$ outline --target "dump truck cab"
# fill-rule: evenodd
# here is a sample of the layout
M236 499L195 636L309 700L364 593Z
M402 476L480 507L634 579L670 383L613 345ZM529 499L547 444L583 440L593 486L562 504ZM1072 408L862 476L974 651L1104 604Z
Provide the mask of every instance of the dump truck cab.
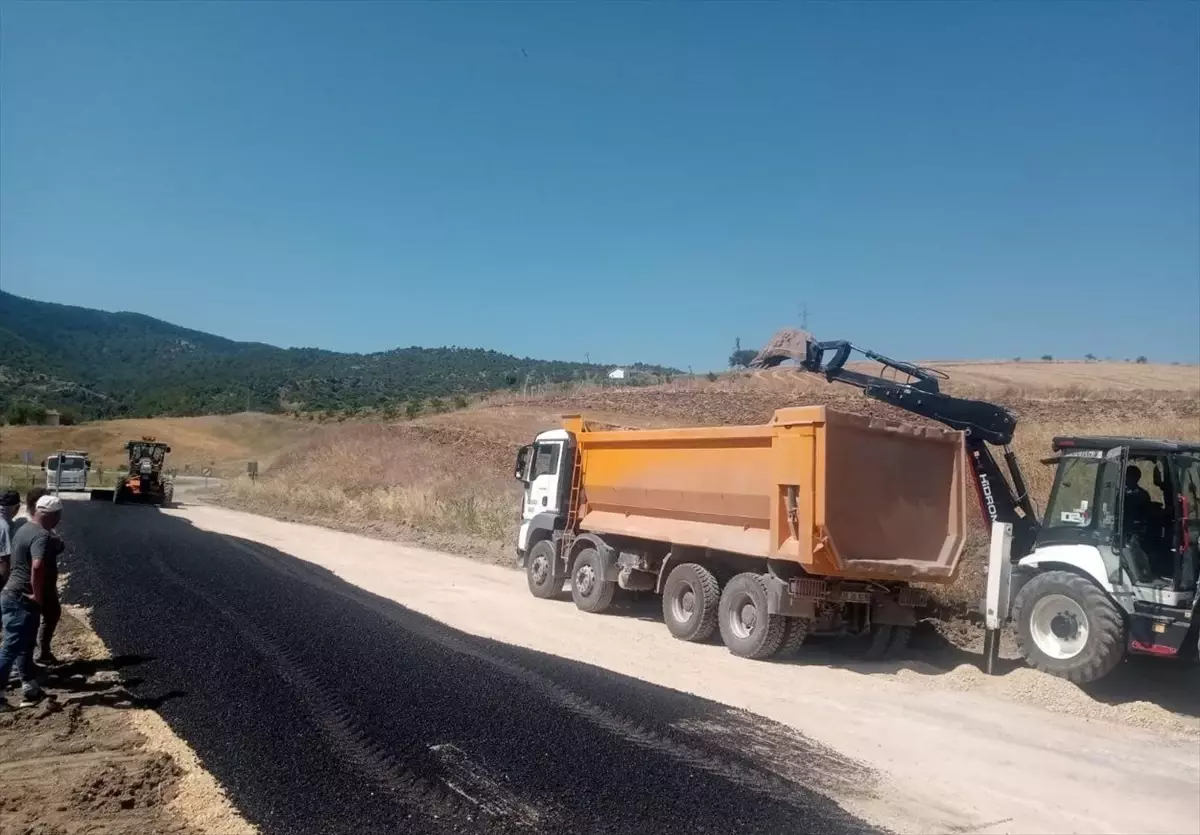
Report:
M1053 440L1054 457L1045 461L1057 467L1048 503L1031 552L1014 554L1010 594L1013 604L1011 614L1023 654L1036 666L1079 682L1094 680L1108 672L1128 652L1170 657L1193 652L1197 618L1197 585L1200 573L1200 444L1121 437L1060 437Z
M569 496L570 479L575 463L576 444L571 434L564 429L555 429L539 433L532 444L521 447L518 452L514 475L524 486L522 504L522 523L519 533L517 547L519 565L524 566L531 531L541 530L549 532L564 529L565 512Z

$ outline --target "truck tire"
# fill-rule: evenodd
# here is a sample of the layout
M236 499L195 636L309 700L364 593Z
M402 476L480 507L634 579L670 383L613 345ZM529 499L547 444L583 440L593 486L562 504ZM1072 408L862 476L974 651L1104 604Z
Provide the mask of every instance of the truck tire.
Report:
M1013 609L1017 645L1023 657L1034 668L1079 684L1098 680L1111 671L1124 658L1126 642L1124 619L1118 608L1103 591L1088 579L1068 571L1050 571L1035 576L1022 587L1014 602Z
M889 624L876 624L871 627L870 636L870 642L862 657L869 661L879 661L888 656L893 636L893 626Z
M554 578L554 561L557 559L553 543L549 540L543 539L532 547L526 559L526 571L528 587L533 596L540 599L552 599L562 592L565 581L564 577Z
M887 655L890 658L898 658L906 655L912 638L913 627L909 626L893 626L891 639L888 646Z
M811 620L807 618L790 617L785 619L785 632L779 652L780 655L794 655L802 646L806 640L811 626Z
M669 574L663 587L662 602L664 620L671 634L678 639L691 642L701 642L709 640L717 628L720 593L720 587L714 574L703 566L693 563L686 563L675 566Z
M580 551L575 560L571 571L572 598L579 609L591 613L602 613L610 607L617 587L615 582L604 578L604 565L598 550L592 547L587 547Z
M786 626L786 617L768 614L768 597L765 579L762 575L747 572L737 575L731 579L722 592L718 610L719 629L725 646L736 656L754 659L765 659L776 653L782 644Z

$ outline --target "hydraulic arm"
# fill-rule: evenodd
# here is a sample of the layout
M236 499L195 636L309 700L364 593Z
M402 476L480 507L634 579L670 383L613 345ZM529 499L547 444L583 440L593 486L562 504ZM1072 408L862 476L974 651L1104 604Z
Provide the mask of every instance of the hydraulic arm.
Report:
M1013 555L1022 557L1031 550L1040 525L1018 461L1010 446L1016 426L1016 417L1000 404L951 396L940 391L939 380L946 377L939 372L858 348L847 341L818 342L808 339L803 347L773 352L768 348L756 358L752 365L771 368L789 358L798 360L804 370L822 375L828 380L860 387L867 396L965 432L965 440L986 525L996 521L1013 524ZM853 350L908 379L903 380L847 369L845 365ZM1011 483L1002 470L989 445L1001 447Z

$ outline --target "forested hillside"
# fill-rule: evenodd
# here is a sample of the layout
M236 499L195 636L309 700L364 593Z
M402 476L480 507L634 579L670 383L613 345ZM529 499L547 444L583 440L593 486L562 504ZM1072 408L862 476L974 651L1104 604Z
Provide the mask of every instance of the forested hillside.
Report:
M411 347L371 354L349 354L310 348L283 349L259 343L237 342L134 313L114 313L35 301L0 292L0 401L10 422L22 422L30 412L54 408L81 419L128 416L191 415L255 410L273 412L296 410L348 411L369 408L398 409L433 398L453 398L492 390L603 377L608 366L519 358L484 349ZM653 382L676 372L662 367L634 365L633 381Z

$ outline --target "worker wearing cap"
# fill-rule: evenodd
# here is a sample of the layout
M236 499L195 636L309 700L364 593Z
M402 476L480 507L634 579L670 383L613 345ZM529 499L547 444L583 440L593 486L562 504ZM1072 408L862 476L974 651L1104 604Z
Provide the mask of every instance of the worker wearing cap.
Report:
M63 542L54 531L50 531L43 563L43 596L40 615L40 627L35 655L35 663L47 666L60 663L51 650L52 640L61 616L61 606L58 590L58 558L65 549ZM29 519L33 519L36 515L37 502L44 496L49 494L48 490L42 487L34 487L29 490L26 496L26 507ZM13 528L14 536L18 525L14 524Z
M46 554L54 548L50 533L61 519L63 504L57 496L46 495L37 500L33 519L18 531L12 542L11 566L7 580L0 592L0 617L2 621L2 642L0 646L0 682L6 682L14 664L22 680L22 706L34 704L42 698L42 691L36 679L32 656L36 641L45 586ZM0 700L0 710L9 707L6 701Z
M20 505L20 495L15 491L10 490L0 493L0 587L7 579L11 557L12 524Z

